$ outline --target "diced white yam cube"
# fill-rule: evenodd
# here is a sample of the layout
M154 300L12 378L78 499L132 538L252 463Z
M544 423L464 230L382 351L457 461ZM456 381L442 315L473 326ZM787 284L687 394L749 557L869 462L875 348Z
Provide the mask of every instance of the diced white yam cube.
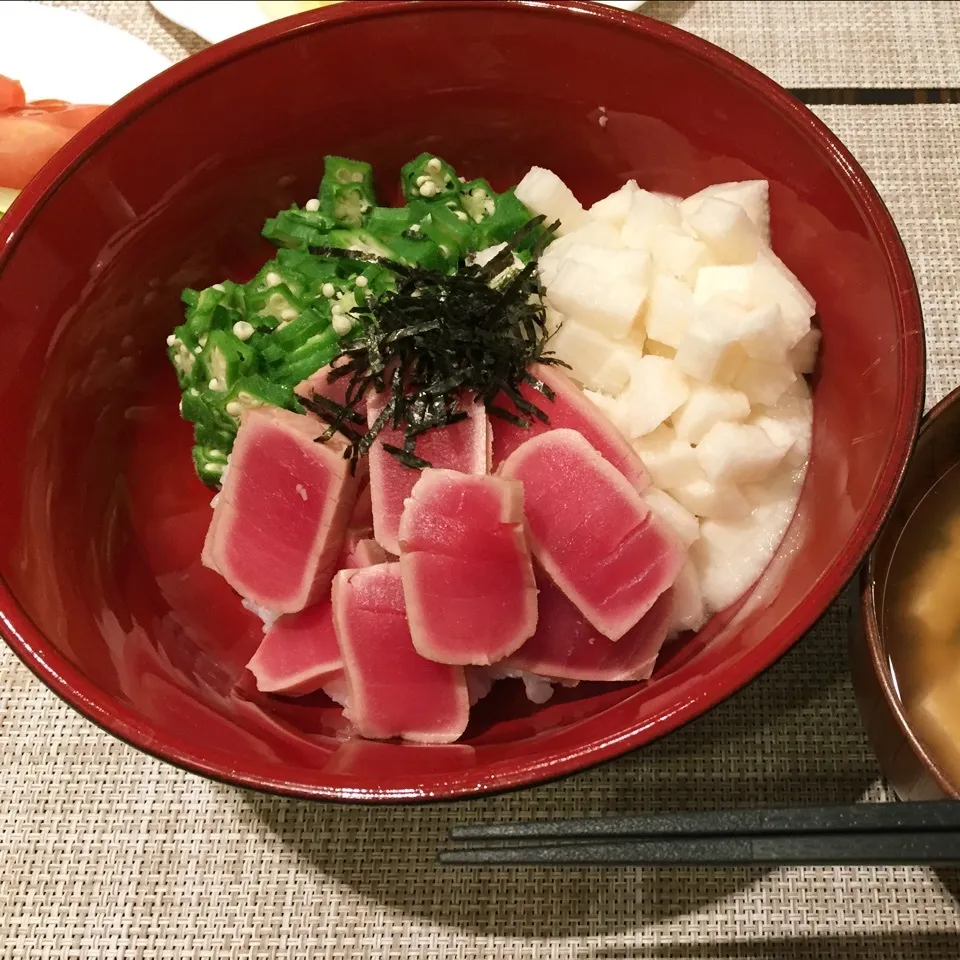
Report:
M569 376L586 389L602 391L613 396L619 395L630 382L630 371L620 346L591 327L587 326L572 318L567 318L550 341L550 348L558 358L570 365Z
M676 354L676 350L671 346L652 339L643 340L643 352L650 355L673 359Z
M728 483L715 484L704 476L700 478L672 488L669 492L674 498L692 513L700 518L723 519L736 519L746 515L751 510L747 500L735 485Z
M709 480L715 483L743 483L761 481L783 458L785 451L772 442L764 430L755 425L721 422L712 427L696 447L696 455L700 465Z
M516 197L535 213L544 215L549 223L558 219L561 223L558 233L565 233L576 229L587 222L587 214L569 187L552 171L534 165L515 188Z
M670 495L661 490L651 487L644 492L643 496L652 513L676 534L681 543L686 547L699 538L699 522L696 516Z
M693 295L688 285L676 277L661 273L656 273L653 279L647 301L644 319L646 334L648 338L678 349L692 318L694 309Z
M687 375L704 382L712 380L730 348L736 341L736 323L742 308L718 296L697 308L676 354L676 361L680 369Z
M552 306L549 302L544 302L545 314L545 322L546 330L548 335L555 335L560 328L565 319L563 315Z
M653 483L658 487L666 489L697 479L702 473L694 448L690 444L678 439L674 430L665 424L646 435L633 441L632 445L646 467Z
M815 302L796 277L771 250L763 248L757 258L752 279L751 302L755 307L774 303L779 306L791 347L798 343L810 330L810 319L815 313Z
M622 232L622 240L628 247L650 251L654 248L656 233L659 228L679 229L681 224L680 214L677 206L657 194L644 190L637 190L631 198L631 202L623 223Z
M749 305L749 301L754 265L709 265L701 267L697 274L693 292L693 299L696 304L702 304L716 296L721 296L745 306Z
M628 213L634 196L639 192L639 188L635 180L630 180L617 190L593 204L589 209L589 213L595 219L607 223L620 230Z
M584 243L579 243L570 247L564 255L564 260L571 260L591 266L611 279L625 278L649 286L652 262L650 255L644 251L629 249L612 249Z
M740 422L746 420L750 413L749 399L743 393L724 386L700 384L690 387L688 400L679 411L673 415L672 420L678 438L692 444L698 443L715 424L725 421Z
M631 377L629 386L623 395L623 399L630 409L630 419L625 433L632 439L644 436L654 430L686 403L690 390L686 379L672 360L647 354L631 363Z
M796 379L796 373L788 363L777 363L747 358L740 367L730 385L746 394L752 406L761 404L770 405L775 404L783 393Z
M606 415L611 422L624 436L629 437L631 418L631 409L624 396L617 398L598 391L584 389L584 394L594 405Z
M790 351L790 360L797 374L812 374L815 368L821 339L821 331L813 326Z
M574 246L584 244L594 247L609 249L624 249L619 230L607 223L591 221L581 227L555 239L546 249L540 259L541 263L545 260L553 260L558 261Z
M691 285L695 282L698 271L710 262L709 252L705 244L678 228L660 225L654 232L651 248L655 269L667 275L681 279Z
M737 338L746 354L754 359L772 362L785 362L790 345L791 333L784 322L782 312L776 303L755 307L740 318L737 334Z
M768 182L763 180L754 180L722 183L711 185L681 202L680 208L683 215L688 216L699 207L706 198L711 197L722 199L739 205L758 229L764 242L769 244L770 236L769 213L769 189Z
M748 358L738 343L733 343L728 347L715 371L713 382L718 385L731 386Z
M681 570L673 586L673 598L669 633L677 633L687 630L699 630L707 620L707 613L699 581L699 576L693 563L688 561Z
M624 339L628 334L643 305L646 295L646 287L641 283L625 277L611 278L601 270L587 264L565 258L552 282L548 285L547 294L551 305L561 312L592 326L612 339Z
M748 421L763 429L774 444L786 449L785 462L794 467L801 467L809 458L812 435L812 403L806 383L802 378L798 378L783 394L775 405L758 407Z
M753 261L759 252L762 242L758 228L750 219L742 207L727 200L715 197L706 197L696 208L684 214L683 222L694 234L707 245L714 259L723 264L745 264Z

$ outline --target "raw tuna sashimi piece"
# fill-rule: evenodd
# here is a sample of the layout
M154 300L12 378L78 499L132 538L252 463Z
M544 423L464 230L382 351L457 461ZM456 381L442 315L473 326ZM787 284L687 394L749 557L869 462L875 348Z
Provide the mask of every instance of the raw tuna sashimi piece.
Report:
M324 431L317 419L266 406L244 412L203 552L203 562L219 572L244 598L280 614L300 611L328 590L356 495L356 479L350 475L348 462L342 458L345 442L338 435L326 443L313 442Z
M523 489L518 482L491 476L476 476L448 470L424 469L406 503L399 530L401 568L408 620L414 646L422 656L442 663L488 665L513 652L535 631L537 620L536 590L529 550L524 532Z
M348 539L343 557L342 567L351 569L389 562L391 558L376 541L368 537L355 539L348 534Z
M309 398L314 395L327 398L341 405L345 404L347 391L352 376L342 376L332 381L329 380L329 375L340 363L349 362L345 360L336 361L321 368L294 388L294 392L300 397ZM358 414L365 414L366 408L366 399L361 399L354 408Z
M575 430L559 429L541 434L518 447L500 466L500 474L524 483L524 506L531 549L546 572L596 629L611 640L618 640L634 626L673 583L686 557L679 540L659 522L635 488Z
M254 675L258 690L268 693L280 693L293 696L308 694L321 688L324 684L342 673L342 662L333 623L332 606L330 600L324 600L298 612L281 616L266 633L263 640L247 667Z
M559 368L550 365L536 364L530 367L530 373L554 392L553 402L529 385L523 385L520 390L521 395L548 415L549 425L535 418L529 427L520 427L496 416L491 420L494 465L499 465L524 442L549 430L563 428L575 430L581 434L640 491L646 488L650 481L642 461L623 435L613 424ZM524 416L510 400L500 395L495 403L512 414Z
M383 448L384 444L404 448L403 430L388 425L380 433L369 452L369 470L375 539L391 554L400 555L398 535L404 503L420 476L420 471L406 467ZM472 402L465 407L467 418L455 424L428 430L416 439L415 453L434 467L474 474L487 474L487 420L483 403ZM381 396L368 402L368 424L373 425L382 410L385 399Z
M665 591L642 618L617 641L613 641L600 634L569 599L541 570L537 570L538 598L538 623L536 632L519 650L504 661L502 665L515 667L539 675L558 679L611 682L645 680L651 675L658 654L667 634L673 607L672 590Z
M333 582L334 620L349 689L349 705L345 712L362 736L372 739L400 738L419 742L452 743L464 733L469 717L469 700L464 671L460 666L441 664L421 657L414 648L407 621L399 562L339 572Z
M302 695L321 689L335 692L344 685L343 666L334 626L331 599L325 598L300 612L282 615L267 631L256 653L247 666L254 675L260 692ZM349 545L342 559L344 568L355 569L385 562L388 556L374 540L361 539Z

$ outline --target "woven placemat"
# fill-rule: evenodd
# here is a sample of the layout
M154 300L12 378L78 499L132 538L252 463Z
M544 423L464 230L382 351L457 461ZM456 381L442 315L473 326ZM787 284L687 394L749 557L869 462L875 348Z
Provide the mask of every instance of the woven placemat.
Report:
M919 87L960 86L960 19L956 3L945 0L889 0L830 2L811 0L650 0L642 7L643 14L679 26L735 53L788 87ZM67 2L51 3L80 10L125 29L148 42L172 60L190 54L205 45L192 34L164 19L146 2Z
M432 862L449 826L469 820L587 815L630 810L707 808L888 799L858 719L846 667L847 599L842 599L788 656L733 699L669 737L635 754L561 782L497 798L442 806L378 809L309 804L256 795L201 780L137 753L81 719L32 678L4 647L0 652L0 951L2 960L261 958L532 958L618 960L622 958L788 958L798 960L956 960L960 953L960 872L877 868L752 870L441 870ZM853 150L878 185L900 226L921 285L929 342L928 404L960 380L960 279L957 274L960 164L960 105L897 107L821 107L816 110ZM156 22L145 4L86 3L115 23L139 22L138 34L174 56L155 34Z

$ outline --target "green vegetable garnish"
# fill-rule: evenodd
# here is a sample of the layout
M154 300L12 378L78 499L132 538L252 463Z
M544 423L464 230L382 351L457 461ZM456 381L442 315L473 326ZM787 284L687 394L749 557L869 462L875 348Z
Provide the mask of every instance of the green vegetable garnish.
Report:
M381 357L427 350L436 369L433 385L460 374L464 388L491 400L500 389L516 391L518 371L538 357L543 334L543 310L526 302L540 297L534 268L519 277L509 249L484 267L464 267L466 255L507 240L525 264L549 236L539 220L530 222L530 212L509 190L498 195L484 179L462 183L449 163L425 153L402 168L401 182L408 204L397 208L377 206L371 165L343 157L327 156L317 196L267 219L262 232L279 250L246 285L226 280L202 290L184 290L185 320L166 340L182 392L181 413L194 427L194 462L204 483L219 484L244 410L263 403L296 410L320 404L356 448L368 448L375 435L347 409L340 418L321 398L302 403L292 389L338 356L348 356L351 364L375 341ZM405 394L392 406L390 415L421 431L454 420L456 387L434 395L423 411ZM445 335L402 332L435 308L453 323ZM403 362L415 393L428 368ZM450 348L446 368L439 362L444 335ZM410 450L394 451L405 463L419 462ZM472 317L477 321L471 340L462 339ZM388 344L380 343L382 325L395 337ZM0 189L0 206L16 194Z

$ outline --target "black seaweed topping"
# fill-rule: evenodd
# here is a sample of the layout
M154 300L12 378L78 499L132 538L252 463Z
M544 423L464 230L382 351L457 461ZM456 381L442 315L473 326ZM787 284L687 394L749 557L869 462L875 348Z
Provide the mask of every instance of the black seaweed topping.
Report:
M489 414L526 427L535 419L549 423L548 413L519 394L522 385L529 385L551 402L554 393L528 372L532 363L566 365L543 349L549 339L537 260L559 224L545 227L543 216L532 219L484 266L464 264L452 275L394 263L368 254L334 249L319 251L327 255L380 263L397 272L397 289L383 294L368 311L354 311L361 320L327 375L330 382L349 377L344 405L318 395L303 404L331 424L317 442L325 442L339 432L349 442L345 454L354 468L385 426L403 430L404 447L384 443L384 448L406 466L417 469L431 465L415 453L416 438L430 429L451 425L468 417L465 407L479 400ZM389 396L375 422L368 427L356 407L371 391ZM530 250L529 262L515 270L514 252L519 248ZM503 396L515 407L516 413L502 406Z

